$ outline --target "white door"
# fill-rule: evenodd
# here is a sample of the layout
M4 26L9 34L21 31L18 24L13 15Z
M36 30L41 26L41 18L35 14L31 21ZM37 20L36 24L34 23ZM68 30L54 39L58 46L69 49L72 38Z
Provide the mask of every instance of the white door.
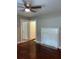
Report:
M28 28L29 22L28 20L22 20L21 23L21 42L25 42L28 41L28 30L29 26Z

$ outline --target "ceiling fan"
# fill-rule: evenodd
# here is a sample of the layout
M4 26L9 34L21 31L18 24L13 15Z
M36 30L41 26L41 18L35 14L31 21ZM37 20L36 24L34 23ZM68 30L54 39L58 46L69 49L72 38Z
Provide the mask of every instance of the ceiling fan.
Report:
M39 9L43 7L39 5L35 6L32 6L32 2L31 4L32 1L27 2L24 0L22 0L23 2L24 7L20 6L19 7L23 8L23 11L30 12L38 12L36 11L35 10L35 9Z

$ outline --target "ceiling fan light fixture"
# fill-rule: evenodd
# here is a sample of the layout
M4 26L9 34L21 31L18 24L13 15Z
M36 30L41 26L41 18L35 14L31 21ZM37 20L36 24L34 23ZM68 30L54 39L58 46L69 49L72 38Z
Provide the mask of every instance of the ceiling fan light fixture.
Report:
M30 9L26 8L25 11L27 12L31 12Z
M27 3L28 8L29 7L29 3Z

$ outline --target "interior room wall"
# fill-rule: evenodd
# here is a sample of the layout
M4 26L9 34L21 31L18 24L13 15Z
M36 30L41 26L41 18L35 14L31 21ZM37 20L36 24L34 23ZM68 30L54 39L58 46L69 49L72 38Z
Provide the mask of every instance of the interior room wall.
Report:
M40 16L37 18L37 41L41 42L42 38L41 40L41 28L59 28L59 30L60 32L61 24L61 13L59 12L55 13L51 13ZM60 46L61 41L59 37L59 46ZM59 35L60 36L62 34L59 33Z
M17 42L19 43L23 42L28 41L29 30L28 32L29 28L28 29L29 25L28 27L29 22L27 18L24 18L20 16L17 16Z
M19 43L23 42L37 38L36 37L36 20L34 20L35 18L32 20L30 20L27 18L19 16L17 16L17 42Z
M17 42L20 42L21 41L21 37L20 32L21 34L20 29L20 18L21 17L17 16Z

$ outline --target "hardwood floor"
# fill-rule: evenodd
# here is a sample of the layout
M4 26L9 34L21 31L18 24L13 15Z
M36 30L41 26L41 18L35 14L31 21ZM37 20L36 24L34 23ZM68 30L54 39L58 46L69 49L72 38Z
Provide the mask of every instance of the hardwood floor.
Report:
M43 46L34 42L35 41L27 41L29 42L22 43L17 45L17 59L61 59L61 50L59 49L52 49L45 46Z

